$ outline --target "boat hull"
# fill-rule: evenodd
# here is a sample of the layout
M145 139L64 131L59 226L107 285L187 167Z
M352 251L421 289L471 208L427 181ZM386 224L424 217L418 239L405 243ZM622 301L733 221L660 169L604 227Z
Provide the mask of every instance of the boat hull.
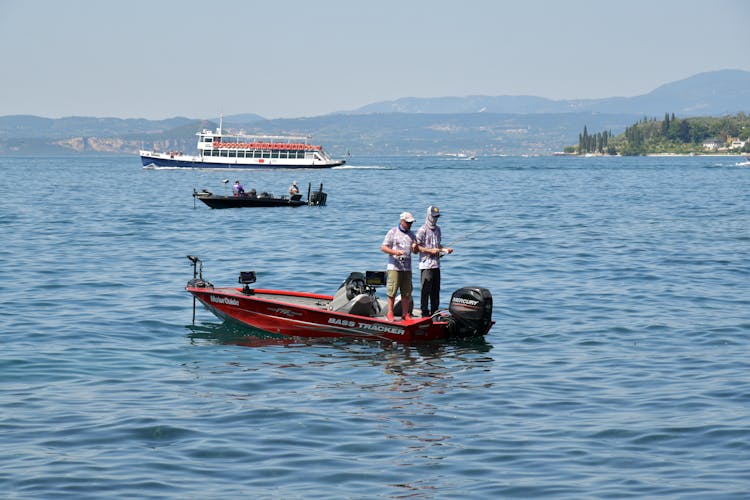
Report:
M236 194L232 196L222 195L216 195L205 189L199 192L195 190L193 192L193 197L198 199L211 208L216 209L260 207L297 207L306 205L315 206L324 206L327 201L327 193L322 191L323 187L321 182L320 189L312 192L311 185L308 189L308 200L302 200L302 195L298 193L288 196L275 197L268 193L262 192L259 196L254 189L249 193Z
M308 205L308 202L300 200L293 200L286 198L256 198L233 196L225 196L211 195L207 196L201 195L194 196L208 206L215 209L237 208L260 207L296 207Z
M141 159L144 167L177 168L210 169L315 169L330 168L346 164L345 160L335 160L328 162L298 160L294 161L278 159L239 159L235 162L229 163L206 161L199 156L160 154L149 154L141 151Z
M334 297L310 293L255 289L251 294L243 292L241 288L218 288L193 286L189 284L185 289L220 319L230 319L269 333L295 337L314 338L351 338L392 341L406 344L445 339L449 337L449 323L434 317L417 318L398 321L388 321L383 317L367 317L331 311L326 308Z

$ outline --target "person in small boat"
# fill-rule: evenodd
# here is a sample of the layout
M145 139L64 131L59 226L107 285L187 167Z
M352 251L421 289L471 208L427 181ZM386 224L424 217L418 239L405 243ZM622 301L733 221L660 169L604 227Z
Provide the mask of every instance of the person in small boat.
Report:
M443 247L441 243L441 228L436 224L441 214L438 206L428 206L425 223L416 231L416 240L420 256L419 261L421 292L421 313L423 317L429 316L435 313L439 307L440 277L440 259L441 255L452 253L453 249L449 247Z
M244 189L239 180L236 180L233 186L233 192L234 196L243 196L245 193Z
M412 297L412 285L411 254L418 252L415 236L410 229L415 219L410 212L401 212L399 224L388 231L381 246L381 251L388 254L386 296L387 294L387 309L386 318L389 322L394 320L394 308L396 293L400 290L402 301L402 319L407 320L411 319L410 313Z
M293 181L289 188L289 194L292 195L299 194L300 191L297 185L297 181Z

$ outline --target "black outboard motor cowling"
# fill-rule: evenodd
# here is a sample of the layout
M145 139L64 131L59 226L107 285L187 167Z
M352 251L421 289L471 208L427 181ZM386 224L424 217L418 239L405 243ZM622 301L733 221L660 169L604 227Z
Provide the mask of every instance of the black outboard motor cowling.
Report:
M467 337L484 335L490 329L493 303L490 291L480 287L465 287L457 290L452 294L449 307L451 318L449 329L451 336L458 337Z
M308 203L311 205L320 206L326 205L327 197L327 193L320 191L316 191L311 193Z

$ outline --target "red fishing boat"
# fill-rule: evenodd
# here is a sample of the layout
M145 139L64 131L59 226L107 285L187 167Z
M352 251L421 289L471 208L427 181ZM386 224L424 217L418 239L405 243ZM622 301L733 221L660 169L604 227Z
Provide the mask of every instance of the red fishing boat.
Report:
M477 287L466 287L456 290L451 297L448 310L441 310L430 316L421 317L416 310L409 320L387 321L385 301L376 295L376 287L385 285L385 271L354 272L350 274L333 295L291 291L249 288L256 280L255 271L241 272L238 281L242 287L215 287L203 278L201 260L194 256L187 256L193 263L193 278L187 283L186 291L219 318L233 320L269 333L295 337L318 338L345 337L393 341L407 344L426 341L485 336L492 326L492 296L488 289ZM401 317L401 303L397 297L394 312Z

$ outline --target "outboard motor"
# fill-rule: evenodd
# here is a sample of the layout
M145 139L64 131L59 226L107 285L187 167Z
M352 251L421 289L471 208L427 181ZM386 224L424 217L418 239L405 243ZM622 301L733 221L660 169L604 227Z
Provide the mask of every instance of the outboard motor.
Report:
M325 206L327 198L327 193L323 192L323 184L321 183L318 191L310 192L311 188L311 184L308 185L308 205L319 206Z
M493 303L490 291L480 287L465 287L457 290L453 293L450 300L449 311L451 315L449 329L451 336L456 337L468 337L485 335L492 323L492 311Z
M308 203L315 206L322 206L326 205L327 193L320 191L316 191L311 193Z

